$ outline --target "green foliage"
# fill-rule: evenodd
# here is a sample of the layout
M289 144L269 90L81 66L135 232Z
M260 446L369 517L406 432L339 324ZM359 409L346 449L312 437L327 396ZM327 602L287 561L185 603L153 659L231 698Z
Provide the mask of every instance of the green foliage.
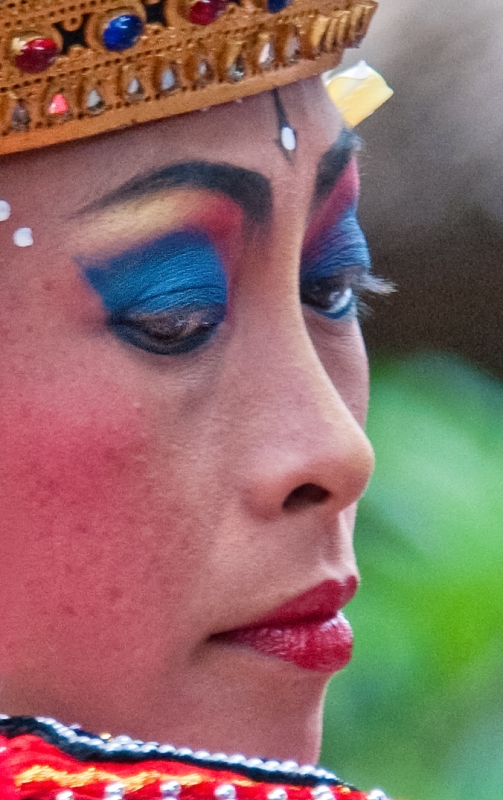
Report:
M381 785L392 797L413 800L458 800L469 797L486 800L503 798L503 385L450 356L426 355L399 362L384 362L374 366L368 432L376 450L377 468L368 491L361 502L356 533L356 546L362 577L362 588L347 610L355 631L356 646L352 665L332 681L327 700L322 761L346 779L365 788Z

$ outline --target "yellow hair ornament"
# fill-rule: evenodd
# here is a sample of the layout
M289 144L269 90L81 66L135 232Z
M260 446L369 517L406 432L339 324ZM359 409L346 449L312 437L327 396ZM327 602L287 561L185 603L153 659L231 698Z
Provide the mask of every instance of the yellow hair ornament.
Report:
M324 73L322 77L325 86L332 101L341 113L346 124L353 128L362 121L373 114L379 107L392 97L393 91L387 84L382 76L362 60L352 67L342 72L335 70Z

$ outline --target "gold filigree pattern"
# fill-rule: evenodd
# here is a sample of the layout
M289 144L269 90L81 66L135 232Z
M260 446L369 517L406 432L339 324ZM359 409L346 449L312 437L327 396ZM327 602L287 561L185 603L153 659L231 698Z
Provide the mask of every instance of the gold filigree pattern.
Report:
M346 47L356 46L364 36L377 5L374 0L295 0L275 14L266 9L267 0L228 1L223 13L210 24L194 24L186 18L195 0L3 0L0 5L0 153L13 152L83 137L226 102L314 75L338 65ZM120 50L108 48L104 40L107 25L120 14L126 14L141 31L131 44ZM36 59L37 72L24 69L28 58Z
M14 776L14 785L18 788L28 785L52 783L61 788L76 789L100 783L107 784L119 782L123 785L125 792L135 792L147 786L161 782L175 780L183 787L194 787L208 780L196 772L183 775L174 774L161 768L157 769L142 770L132 776L125 776L117 772L93 766L87 766L71 772L66 770L56 769L45 764L36 764ZM242 778L234 779L235 786L252 787L255 782ZM215 784L219 783L215 779Z

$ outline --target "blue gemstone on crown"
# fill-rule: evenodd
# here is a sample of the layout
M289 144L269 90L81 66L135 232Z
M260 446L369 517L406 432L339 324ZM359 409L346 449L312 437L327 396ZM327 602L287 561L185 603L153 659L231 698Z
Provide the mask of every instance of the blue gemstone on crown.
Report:
M110 19L103 31L102 36L102 40L105 47L111 51L123 51L130 48L136 44L142 34L143 28L143 20L135 14L131 13L123 13Z
M277 13L281 11L289 5L291 4L292 0L267 0L267 7L269 12L273 13Z

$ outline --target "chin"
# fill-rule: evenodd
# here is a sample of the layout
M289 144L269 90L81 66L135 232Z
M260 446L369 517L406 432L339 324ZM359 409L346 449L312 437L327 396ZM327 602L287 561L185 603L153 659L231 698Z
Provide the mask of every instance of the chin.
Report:
M211 752L240 753L253 757L292 759L302 763L317 762L321 741L323 706L329 674L299 668L293 664L259 654L248 648L227 648L220 646L209 646L197 667L191 671L187 681L175 691L168 692L162 705L167 710L158 718L159 728L153 731L150 722L149 729L135 732L140 738L155 738L169 741L177 746L188 746L194 749L203 748ZM165 719L169 719L169 727L165 727Z

